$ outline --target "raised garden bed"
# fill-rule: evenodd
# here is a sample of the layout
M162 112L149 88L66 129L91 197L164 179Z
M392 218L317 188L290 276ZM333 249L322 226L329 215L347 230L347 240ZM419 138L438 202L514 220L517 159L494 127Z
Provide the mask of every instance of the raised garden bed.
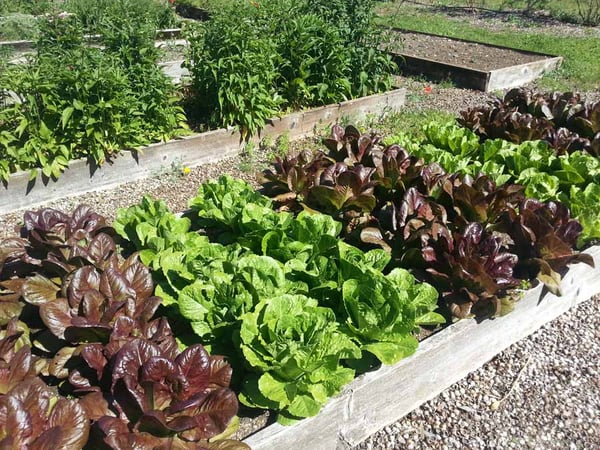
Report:
M0 215L22 208L30 208L41 203L100 189L147 177L174 164L185 166L195 166L215 161L238 153L244 144L239 133L232 128L215 130L163 143L154 144L136 151L125 152L115 157L112 162L99 167L84 160L73 161L57 181L43 179L40 170L37 179L30 181L29 172L23 172L12 175L10 181L0 188ZM287 133L291 139L304 137L314 133L316 129L346 119L359 120L369 114L380 115L404 105L406 89L397 89L386 93L374 95L287 115L280 118L271 119L260 135L253 139L258 140L264 136L277 136Z
M465 40L449 38L432 34L394 29L402 41L402 48L391 52L402 71L412 74L422 74L438 80L449 80L461 87L481 90L487 92L521 86L538 78L544 74L559 67L562 62L562 57L520 50Z
M540 285L528 291L508 315L478 323L473 320L462 320L421 342L415 354L395 365L383 367L379 370L362 375L349 384L340 395L329 402L321 411L319 415L289 427L273 424L244 440L254 450L273 450L293 448L328 449L350 449L378 430L396 421L479 367L512 344L522 339L567 311L572 307L600 293L600 246L595 246L584 251L594 257L595 269L583 264L572 265L561 281L563 295L558 297L546 291Z

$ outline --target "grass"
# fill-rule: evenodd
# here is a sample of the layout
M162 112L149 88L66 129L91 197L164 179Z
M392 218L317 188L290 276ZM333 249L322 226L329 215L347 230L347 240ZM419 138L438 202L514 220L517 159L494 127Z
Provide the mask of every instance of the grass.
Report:
M434 6L443 7L473 7L482 8L499 11L516 11L531 15L538 15L540 10L546 11L554 18L569 22L581 22L582 20L577 0L473 0L469 1L459 0L437 0ZM584 8L589 5L593 7L597 0L582 0L581 3Z
M462 21L453 20L441 14L431 12L425 9L418 9L402 5L391 6L387 5L380 9L380 22L392 26L414 31L418 31L459 38L531 51L563 56L564 60L562 68L551 75L543 78L539 83L542 88L550 90L587 90L600 89L600 38L594 37L556 36L539 32L493 31L474 26Z
M432 121L441 122L447 122L455 119L455 114L448 112L429 109L420 111L408 110L400 110L389 113L373 122L368 119L363 122L357 124L358 128L364 132L369 129L375 130L384 137L402 132L412 135L419 139L425 139L422 129L424 125Z

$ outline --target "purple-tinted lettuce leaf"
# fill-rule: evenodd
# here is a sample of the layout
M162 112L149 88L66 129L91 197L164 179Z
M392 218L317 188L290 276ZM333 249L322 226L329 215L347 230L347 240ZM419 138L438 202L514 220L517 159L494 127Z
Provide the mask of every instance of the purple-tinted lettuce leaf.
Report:
M11 435L13 448L82 448L87 441L89 430L89 419L77 401L60 397L39 378L32 378L19 384L7 394L0 398L0 435ZM15 427L9 430L7 426Z
M60 339L64 339L64 333L66 328L70 325L72 316L71 315L67 299L59 298L55 301L46 303L40 305L39 310L40 316L43 322L54 335Z
M98 391L93 391L79 398L79 403L91 421L94 422L106 416L114 416L114 413L110 409L107 401L102 392Z
M517 261L516 255L509 253L502 243L502 239L498 236L491 235L485 231L480 223L471 223L460 233L454 233L452 247L433 244L429 249L436 257L423 257L429 265L426 270L440 291L450 310L456 317L465 317L473 312L477 314L483 314L488 313L499 314L501 305L500 297L520 283L512 274Z
M60 287L58 286L52 281L41 275L34 275L34 276L27 278L22 287L22 295L24 300L28 303L38 306L44 303L55 301L60 293Z
M23 345L22 337L24 331L18 330L19 326L14 318L9 324L7 328L6 334L0 341L0 394L5 394L25 380L37 376L37 370L35 364L37 358L33 357L29 345Z
M248 446L240 441L230 440L217 440L209 442L206 440L189 442L178 438L177 436L170 436L165 438L156 436L146 432L131 431L126 423L118 418L108 417L103 417L94 424L91 442L94 449L104 449L123 450L154 448L164 450L251 450Z
M359 213L371 211L376 205L376 199L374 195L374 184L371 179L374 169L358 165L350 169L344 163L336 163L323 171L319 179L319 184L311 189L307 202L309 206L330 214L339 215L350 209Z
M370 226L372 227L366 227L361 229L360 234L360 240L364 243L378 246L388 252L391 252L392 248L386 240L380 228Z
M97 267L103 269L114 266L117 262L116 247L115 243L112 237L104 233L100 233L90 240L88 247L81 252L81 256L85 257L88 261ZM82 247L78 246L76 248L80 249Z
M371 166L376 166L381 159L382 152L378 145L381 139L378 135L372 133L371 135L362 134L354 125L348 125L344 130L338 125L333 125L332 130L331 137L323 140L323 143L329 151L328 155L338 161L342 161L351 166L358 164L363 164Z
M5 436L0 442L0 448L13 449L18 448L22 448L30 442L32 437L33 429L31 417L24 405L20 401L13 397L9 396L2 396L0 399L0 436Z
M546 280L557 279L556 273L563 269L568 263L581 261L593 266L593 259L588 255L573 250L582 228L580 224L570 217L570 213L567 207L559 202L549 202L543 203L533 199L528 199L522 202L518 211L508 210L504 215L499 223L498 228L507 233L514 242L510 249L519 256L518 270L523 278L534 278L541 274ZM545 261L549 266L552 272L540 265L540 261ZM547 286L555 291L557 286Z
M437 201L444 206L449 214L449 220L454 223L456 227L465 227L469 222L495 223L507 208L515 208L524 198L524 186L512 184L505 184L499 187L488 176L480 175L474 179L469 176L463 176L456 174L447 178L443 185L443 191Z
M13 276L21 276L33 269L33 261L28 261L26 257L27 255L28 241L21 238L7 238L0 241L0 279L7 279Z
M22 286L25 279L15 279L0 281L0 325L6 325L14 318L19 317L24 307L24 303L20 301Z
M198 399L194 401L194 403L179 411L171 413L174 419L182 417L192 417L194 426L187 429L180 434L183 439L188 440L196 441L209 438L218 435L224 431L233 417L237 414L238 408L238 403L234 392L228 389L218 389L210 392L206 395L198 395ZM180 405L174 405L174 409Z
M175 359L175 363L185 378L188 385L184 385L183 393L185 397L185 391L191 389L203 390L207 387L212 374L210 360L210 356L206 350L201 346L191 346L182 351Z
M232 373L232 369L223 356L213 355L215 356L210 356L210 370L208 389L214 389L220 387L226 388L230 385Z
M112 268L109 268L100 275L100 292L108 298L117 303L124 302L131 297L135 297L136 293L134 289L129 284L126 278L118 271Z
M114 408L121 420L128 424L127 433L154 435L158 438L168 437L185 441L201 441L218 435L225 430L238 408L237 400L233 392L219 385L229 379L231 373L219 356L214 362L201 345L192 345L178 355L167 354L155 343L135 337L126 343L110 358L106 358L106 351L94 345L81 353L91 368L94 364L96 368L95 378L110 376L110 390ZM111 440L107 426L120 428L119 434L125 433L124 429L113 421L104 421L100 426L105 436L104 441ZM82 380L85 371L80 371L76 380L85 390ZM136 438L120 436L128 442ZM105 368L110 366L113 372L106 372Z

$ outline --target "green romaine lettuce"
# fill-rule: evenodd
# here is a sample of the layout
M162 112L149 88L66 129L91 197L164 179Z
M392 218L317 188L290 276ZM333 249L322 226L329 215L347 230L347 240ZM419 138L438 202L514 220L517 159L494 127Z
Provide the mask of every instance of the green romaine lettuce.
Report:
M573 186L570 191L570 202L572 215L580 222L583 227L583 231L579 237L577 243L578 247L582 247L588 241L600 239L600 184L592 183L583 189Z
M354 378L354 370L340 365L340 360L347 358L359 358L360 351L350 338L341 332L334 313L331 309L318 306L318 301L301 295L282 295L262 300L253 311L242 315L240 334L242 352L252 371L245 379L240 400L247 405L278 410L278 421L286 425L302 418L316 415L330 397L339 393L342 387Z

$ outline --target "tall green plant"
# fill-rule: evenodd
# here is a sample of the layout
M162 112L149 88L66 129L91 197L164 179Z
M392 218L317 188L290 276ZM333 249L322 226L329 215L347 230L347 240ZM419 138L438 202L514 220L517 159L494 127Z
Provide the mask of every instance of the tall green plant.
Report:
M0 109L0 179L7 180L10 173L20 170L30 170L34 178L39 167L46 177L58 178L72 158L87 157L100 165L121 149L136 147L171 136L182 126L184 118L183 111L177 104L174 86L156 65L156 56L153 41L140 31L131 31L135 47L129 44L128 35L119 32L107 37L105 50L86 46L83 41L81 25L73 15L61 14L52 17L42 27L42 32L37 43L38 54L29 65L9 67L0 74L2 86L13 92L16 101Z
M193 29L188 35L191 45L186 64L192 75L192 84L196 94L197 109L213 124L224 126L239 125L244 135L253 134L262 127L267 119L276 115L283 108L295 109L326 104L385 90L391 87L391 73L396 66L379 50L380 34L372 33L372 1L340 0L329 6L322 2L284 0L279 2L232 2L232 6L212 13L211 20Z
M276 115L282 102L281 98L274 88L278 74L277 67L279 58L274 40L266 33L259 13L242 7L238 15L227 12L217 14L208 22L192 28L188 37L191 45L186 64L191 73L198 107L203 116L207 117L211 124L220 126L239 125L243 135L256 133L265 123L268 118Z
M146 0L142 1L132 0L67 0L63 6L66 10L75 14L88 32L98 33L102 33L106 22L121 19L135 20L138 24L151 24L154 29L167 28L171 27L177 23L177 19L172 4L167 0Z

